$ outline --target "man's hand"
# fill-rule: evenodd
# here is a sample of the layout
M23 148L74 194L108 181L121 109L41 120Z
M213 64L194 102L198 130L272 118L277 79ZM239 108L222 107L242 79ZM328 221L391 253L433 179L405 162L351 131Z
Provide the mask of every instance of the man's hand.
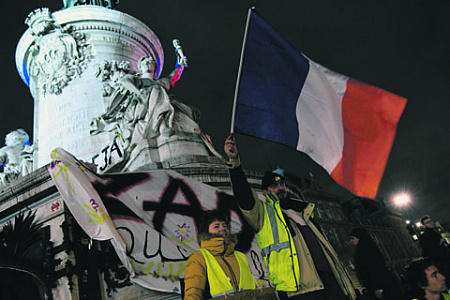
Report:
M234 160L238 158L238 152L236 144L234 139L234 135L232 134L229 135L225 142L224 150L227 155L229 160Z
M382 299L384 298L383 293L383 289L378 289L380 290L375 290L375 297L378 299Z

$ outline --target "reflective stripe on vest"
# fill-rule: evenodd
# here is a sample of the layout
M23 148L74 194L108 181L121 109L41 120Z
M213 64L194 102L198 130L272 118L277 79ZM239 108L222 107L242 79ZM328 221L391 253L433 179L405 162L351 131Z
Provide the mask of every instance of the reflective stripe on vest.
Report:
M210 293L213 298L227 294L236 292L233 288L228 277L226 275L222 268L214 257L207 249L201 248L200 250L204 258L206 263L207 273L208 280L210 288ZM255 289L256 288L255 281L251 273L247 258L244 254L238 251L234 251L235 258L236 258L239 266L240 278L239 287L239 291ZM234 271L230 270L232 272Z
M269 272L268 276L271 283L280 291L297 291L299 288L300 268L295 247L291 242L292 238L291 234L288 229L278 202L274 202L268 194L264 206L264 221L263 226L256 235L258 244Z
M444 300L450 300L450 294L446 293L443 293L442 295ZM413 298L415 299L411 299L414 300L420 300L416 298Z
M280 243L279 233L278 228L277 220L274 209L270 206L266 206L267 210L268 217L270 222L270 227L272 228L273 238L273 244L269 245L261 250L261 253L263 257L267 256L270 252L275 251L279 252L283 249L288 248L290 247L290 243L291 242L287 241Z

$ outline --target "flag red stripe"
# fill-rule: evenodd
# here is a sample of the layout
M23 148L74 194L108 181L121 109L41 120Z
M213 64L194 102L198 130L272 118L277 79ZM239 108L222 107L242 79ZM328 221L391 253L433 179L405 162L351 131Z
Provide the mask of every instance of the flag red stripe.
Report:
M357 195L373 199L376 197L377 192L391 148L395 135L398 121L406 104L406 99L350 78L347 83L347 89L342 101L342 117L344 129L344 146L341 160L331 174L333 179Z

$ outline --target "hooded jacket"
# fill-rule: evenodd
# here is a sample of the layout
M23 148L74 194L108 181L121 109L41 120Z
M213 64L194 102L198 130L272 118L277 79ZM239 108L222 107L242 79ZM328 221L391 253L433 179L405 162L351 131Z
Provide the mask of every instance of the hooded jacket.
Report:
M240 274L239 269L239 264L234 254L237 241L236 237L232 235L225 238L221 236L214 235L207 233L202 233L199 237L201 248L206 249L211 253L229 279L232 286L235 291L239 291ZM198 300L211 298L209 287L206 263L202 253L199 249L191 255L187 261L186 267L185 286L185 300Z

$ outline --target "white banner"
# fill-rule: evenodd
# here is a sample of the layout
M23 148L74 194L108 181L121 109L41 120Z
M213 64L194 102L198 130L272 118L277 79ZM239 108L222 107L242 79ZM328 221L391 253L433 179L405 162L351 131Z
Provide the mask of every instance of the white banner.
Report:
M212 209L219 209L231 218L231 232L238 235L239 242L236 248L247 254L254 275L264 285L267 275L256 241L254 231L244 220L232 196L212 187L169 170L158 170L143 172L97 175L63 149L57 148L52 153L52 161L49 171L60 193L69 209L85 232L94 240L111 240L121 261L128 269L132 275L132 281L145 287L159 291L180 293L180 280L185 276L185 263L190 254L199 248L197 237L197 225L203 212Z

